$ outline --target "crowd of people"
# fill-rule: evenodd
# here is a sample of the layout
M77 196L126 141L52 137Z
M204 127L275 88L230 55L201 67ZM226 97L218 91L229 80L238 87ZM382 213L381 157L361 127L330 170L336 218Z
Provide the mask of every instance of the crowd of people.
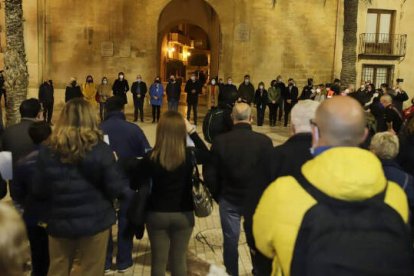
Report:
M123 73L119 74L112 87L105 76L97 87L89 75L81 86L73 78L65 93L66 104L52 127L53 101L53 81L44 81L39 90L39 99L27 99L20 105L21 122L4 130L1 139L2 150L13 152L13 178L9 183L10 195L15 209L0 204L0 271L6 275L22 275L30 258L32 275L70 275L76 262L81 275L96 276L116 270L120 273L128 272L133 265L132 251L134 237L142 237L142 232L131 222L128 214L138 191L145 186L150 190L145 206L145 223L151 246L151 276L165 275L168 263L172 275L187 276L186 254L195 223L193 189L194 164L202 165L204 183L218 205L223 238L223 261L228 275L239 276L239 259L238 248L242 222L251 255L253 275L412 275L414 271L414 255L411 228L414 208L414 118L401 104L409 98L400 87L391 88L385 84L378 90L368 81L356 92L352 86L342 90L339 79L332 84L314 86L311 78L300 94L293 79L284 84L280 75L272 82L267 90L261 81L256 91L247 74L238 88L228 79L225 85L221 79L212 79L206 87L208 109L226 109L232 127L217 135L208 147L196 131L198 99L204 88L194 73L186 83L187 107L186 119L178 110L182 84L172 75L165 88L169 110L161 114L164 86L157 76L149 89L139 74L131 89L134 101L134 121L143 120L144 101L149 90L153 122L157 123L155 144L151 147L143 130L136 123L126 121L125 108L130 87ZM293 134L284 144L274 147L269 136L253 131L253 105L257 111L257 125L264 125L265 109L269 107L269 125L290 125ZM117 225L117 253L114 257L113 224ZM4 197L7 191L4 180L0 184L0 196ZM30 243L30 254L25 246L26 236ZM14 209L20 213L24 223Z

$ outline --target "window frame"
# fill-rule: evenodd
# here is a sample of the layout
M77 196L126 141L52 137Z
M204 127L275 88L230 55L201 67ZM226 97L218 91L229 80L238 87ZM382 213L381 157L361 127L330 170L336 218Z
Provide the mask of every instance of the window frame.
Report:
M377 79L377 72L378 68L386 68L387 70L387 84L391 86L394 82L393 83L394 75L395 65L389 64L364 64L362 65L361 76L361 81L370 81L375 85L376 85ZM365 69L368 68L373 68L374 70L373 75L373 79L369 80L366 80L364 77ZM380 87L375 87L378 88Z

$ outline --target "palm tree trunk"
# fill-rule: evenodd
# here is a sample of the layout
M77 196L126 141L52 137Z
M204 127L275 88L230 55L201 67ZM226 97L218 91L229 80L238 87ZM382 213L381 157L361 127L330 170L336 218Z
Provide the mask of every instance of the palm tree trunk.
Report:
M28 72L23 33L23 15L22 0L5 0L6 34L6 50L4 58L5 68L4 72L5 82L5 87L7 95L6 115L7 121L7 126L13 125L20 121L20 115L19 110L20 104L27 98L28 80Z
M357 47L357 22L359 6L359 0L344 0L344 23L343 30L344 32L343 45L342 62L341 79L343 85L356 84L356 77Z

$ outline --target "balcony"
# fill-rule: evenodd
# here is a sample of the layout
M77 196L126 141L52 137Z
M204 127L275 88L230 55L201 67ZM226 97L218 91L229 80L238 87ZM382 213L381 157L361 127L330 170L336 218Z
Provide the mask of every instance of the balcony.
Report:
M407 41L407 34L399 34L365 33L360 34L360 41L359 56L363 58L395 59L405 57L406 53Z

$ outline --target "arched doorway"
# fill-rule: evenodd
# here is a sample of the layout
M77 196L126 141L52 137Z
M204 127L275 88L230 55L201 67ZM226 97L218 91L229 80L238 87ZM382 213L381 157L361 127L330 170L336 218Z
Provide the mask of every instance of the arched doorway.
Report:
M206 79L217 76L219 71L220 33L220 25L218 16L214 9L204 0L172 0L161 12L158 23L158 66L160 75L165 81L172 74L179 76L185 81L192 72L198 72L201 76L205 75Z

